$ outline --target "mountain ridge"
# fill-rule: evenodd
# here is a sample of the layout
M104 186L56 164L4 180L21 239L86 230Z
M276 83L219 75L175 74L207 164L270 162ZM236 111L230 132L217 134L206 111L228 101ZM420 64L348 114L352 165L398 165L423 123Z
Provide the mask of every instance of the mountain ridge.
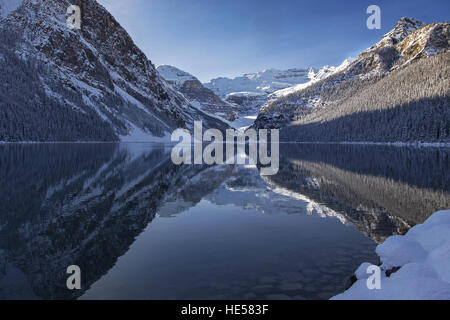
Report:
M233 78L221 77L215 78L204 84L204 86L214 91L220 97L224 98L229 94L235 92L260 92L271 93L277 90L282 89L307 80L314 75L315 71L313 68L304 69L298 68L293 68L284 70L272 69L266 69L260 72L251 73L247 73L241 76Z

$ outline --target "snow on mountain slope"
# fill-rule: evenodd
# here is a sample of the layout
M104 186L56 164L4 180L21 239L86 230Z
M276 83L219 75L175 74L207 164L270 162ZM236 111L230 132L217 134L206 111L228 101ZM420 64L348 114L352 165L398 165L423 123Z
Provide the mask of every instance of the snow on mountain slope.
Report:
M389 75L395 70L407 67L411 62L447 51L449 46L450 30L448 23L434 23L426 25L414 19L402 18L391 31L384 36L380 41L361 53L356 60L347 60L339 67L329 72L321 72L325 76L312 81L308 84L299 86L275 93L261 109L254 126L258 128L284 127L295 121L301 121L307 117L311 118L311 123L316 123L324 121L324 116L331 105L337 105L350 97L355 97L368 82L375 82ZM329 118L336 118L337 108L335 112ZM340 86L343 90L332 90ZM351 91L359 85L359 90Z
M0 94L7 105L5 112L12 115L0 118L0 140L13 141L66 141L133 140L137 136L141 140L160 140L179 127L191 129L195 120L202 120L205 127L223 129L229 127L226 123L215 117L210 116L189 103L185 98L162 79L151 62L133 42L131 38L108 11L95 0L81 1L82 21L82 30L69 30L66 25L66 9L72 3L68 0L38 1L34 0L24 0L22 5L0 22L0 43L5 49L0 57L0 63L8 80L0 84ZM15 129L19 123L24 126L19 130Z
M268 69L261 72L245 74L245 75L233 79L221 77L221 78L212 79L209 83L204 84L206 87L212 90L218 95L224 99L227 95L234 92L262 92L268 94L281 89L297 84L307 82L314 76L314 69L294 69L284 70Z
M237 107L239 115L239 120L231 125L241 127L244 123L246 127L253 122L252 120L258 113L260 108L267 100L268 95L278 90L290 87L294 85L304 83L310 81L315 75L315 70L311 69L290 69L286 70L268 69L261 72L245 74L242 76L231 79L224 77L213 79L208 83L205 83L204 86L210 89L227 102Z
M162 77L178 91L182 93L193 105L206 112L223 118L229 121L234 121L237 117L237 107L222 100L217 96L215 95L213 91L203 86L197 78L192 75L173 66L164 65L157 68L158 71Z
M425 26L425 23L422 22L413 18L409 18L403 17L391 31L384 35L382 39L374 46L367 50L371 50L375 48L384 46L389 45L394 45L401 41L414 31L421 28Z
M314 74L309 82L304 83L300 84L284 89L276 91L270 95L269 94L268 100L272 100L281 97L286 96L290 94L303 89L309 86L314 83L327 78L332 75L344 70L356 59L350 58L346 59L342 64L337 67L333 66L325 66L321 68L318 72Z
M190 74L175 67L168 65L163 65L156 68L162 77L171 84L177 86L182 86L186 81L190 81L199 80Z
M346 68L354 59L348 58L339 67L329 66L325 66L317 71L311 68L307 70L299 69L294 69L283 71L273 70L273 69L253 74L248 74L243 77L239 77L234 79L220 78L211 81L210 85L214 86L216 92L226 92L232 89L242 89L249 88L255 91L244 91L227 93L224 100L237 106L239 111L240 119L234 124L238 127L250 126L256 118L261 108L266 102L282 96L285 96L302 89L318 81L326 78Z
M341 63L338 67L332 66L325 66L318 71L314 76L315 77L311 80L321 80L326 78L333 74L337 73L346 69L355 59L351 57L349 57Z

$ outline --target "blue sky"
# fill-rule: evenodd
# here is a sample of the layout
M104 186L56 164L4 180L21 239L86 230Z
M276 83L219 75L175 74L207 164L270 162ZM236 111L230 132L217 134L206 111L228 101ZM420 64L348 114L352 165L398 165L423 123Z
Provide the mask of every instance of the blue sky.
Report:
M337 65L350 56L354 56L380 39L382 35L389 31L402 16L413 17L428 23L438 21L450 21L450 0L394 0L378 1L352 0L348 1L296 0L166 0L97 0L109 10L130 34L136 43L156 65L169 64L191 73L204 82L216 77L223 76L232 77L269 68L318 67L325 65ZM366 9L371 3L381 6L382 20L382 30L367 30L366 23L368 16Z

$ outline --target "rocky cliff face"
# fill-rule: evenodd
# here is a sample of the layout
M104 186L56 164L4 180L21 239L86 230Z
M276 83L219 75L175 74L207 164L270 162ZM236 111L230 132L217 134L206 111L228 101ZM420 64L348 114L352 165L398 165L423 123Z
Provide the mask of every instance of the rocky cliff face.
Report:
M358 58L337 72L327 76L323 79L316 81L281 94L274 94L262 108L255 123L255 127L262 128L282 128L288 126L292 121L312 123L320 123L337 118L341 115L346 115L367 109L362 97L364 90L368 90L376 83L394 73L397 78L408 77L397 73L407 68L414 62L425 59L448 51L450 36L449 23L435 23L426 25L414 19L402 18L391 32L387 34L377 43L360 54ZM432 93L427 88L445 86L442 78L440 83L434 83L430 85L423 84L423 92L429 92L414 100L431 98ZM396 95L394 82L387 91L377 94L380 98ZM398 96L398 101L396 105L391 105L391 109L413 101L413 97L409 99ZM392 101L385 100L373 104L373 108L366 111L371 112L377 104L387 108ZM426 81L432 78L431 69L421 76ZM409 78L410 84L408 88L404 88L405 92L413 87L415 79ZM413 68L409 71L410 77L418 71ZM351 133L340 139L352 139ZM445 92L439 94L441 101L445 97ZM343 106L351 100L351 107ZM365 141L371 141L368 133ZM368 100L374 94L368 93ZM433 63L436 67L440 62ZM397 141L403 139L399 136ZM355 106L359 103L360 107ZM401 80L397 79L393 82Z
M1 21L0 25L3 48L0 63L9 74L16 74L16 78L23 78L22 83L4 82L1 93L8 115L0 120L0 140L140 140L146 141L166 137L177 127L191 128L194 120L202 120L205 127L226 128L225 124L194 106L162 79L151 62L133 42L131 38L108 11L94 0L77 1L59 0L48 1L24 0L18 8ZM82 13L81 30L69 30L66 25L66 10L70 4L80 5ZM13 92L22 89L26 91L36 90L25 101L21 101L20 95ZM72 129L75 139L70 139L70 135L60 134L64 127L71 126L71 121L76 123ZM21 64L20 69L32 69L37 76L34 80L23 70L18 70L17 64ZM103 133L91 132L91 128L103 126ZM46 128L46 123L56 123L55 127ZM16 129L18 121L24 127ZM30 88L34 85L42 89Z
M223 118L229 121L233 121L237 119L237 107L222 100L211 90L204 87L198 79L190 74L172 66L164 65L157 68L158 71L168 83L172 85L175 89L184 95L186 99L188 99L190 103L206 112Z

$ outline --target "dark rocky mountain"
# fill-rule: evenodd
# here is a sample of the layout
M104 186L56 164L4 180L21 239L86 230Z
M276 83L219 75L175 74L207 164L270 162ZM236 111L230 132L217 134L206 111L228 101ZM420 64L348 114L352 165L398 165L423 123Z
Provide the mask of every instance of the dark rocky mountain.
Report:
M271 99L262 107L254 126L258 128L282 128L281 137L286 140L303 141L365 141L386 142L403 141L446 142L450 141L449 75L448 64L449 55L450 23L435 23L426 25L413 19L402 18L391 32L385 35L380 42L361 53L358 58L344 69L317 82L313 82L297 91Z
M2 70L0 86L0 141L144 141L165 140L175 128L182 127L191 129L195 120L203 120L204 127L227 128L226 124L218 118L210 116L189 102L162 79L151 62L109 12L94 0L73 1L63 0L41 1L23 0L16 10L11 11L0 23L0 66ZM66 10L72 3L81 7L81 30L70 30L66 24Z
M222 100L211 90L203 86L199 80L191 74L169 65L164 65L157 68L158 71L168 83L172 85L175 89L181 93L188 99L191 104L210 114L213 114L221 117L229 121L233 121L237 119L238 115L236 106Z

